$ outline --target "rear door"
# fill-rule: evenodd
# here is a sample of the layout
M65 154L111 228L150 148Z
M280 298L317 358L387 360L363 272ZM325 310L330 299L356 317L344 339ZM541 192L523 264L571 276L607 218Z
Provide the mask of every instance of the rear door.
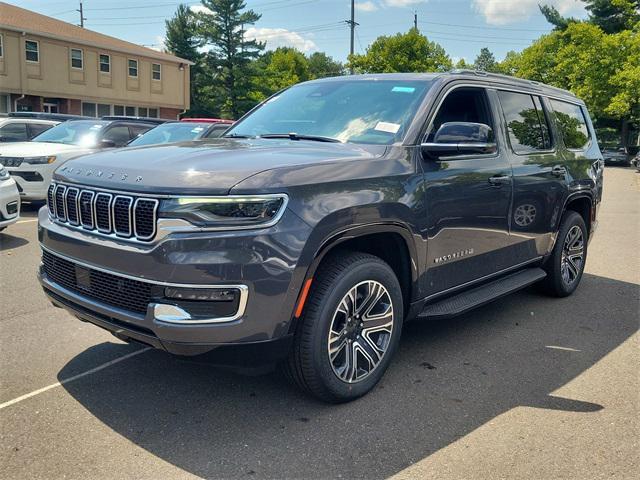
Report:
M514 197L510 223L512 237L521 247L517 249L519 262L531 260L542 256L552 248L554 227L559 220L567 193L567 173L557 132L550 116L548 101L543 97L533 94L504 90L499 90L497 94L503 115L505 132L508 142L508 155L513 169L514 187Z
M511 266L513 257L510 251L509 221L512 193L511 167L505 151L503 138L497 137L498 149L496 153L449 156L438 160L424 159L422 163L425 179L428 238L427 261L427 297L493 274ZM485 88L460 86L446 92L427 130L425 141L430 142L438 129L444 122L468 122L483 123L498 131L498 113Z

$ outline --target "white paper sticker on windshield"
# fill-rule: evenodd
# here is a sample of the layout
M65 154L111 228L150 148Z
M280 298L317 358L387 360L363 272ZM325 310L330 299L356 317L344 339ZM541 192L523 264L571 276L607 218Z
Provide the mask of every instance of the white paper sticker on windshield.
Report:
M397 133L400 127L400 124L393 123L387 122L378 122L375 127L374 129L378 131L381 131L394 134Z
M193 129L190 131L193 133L198 133L204 130L204 128L202 127L197 127Z
M97 124L95 124L89 128L92 130L99 130L103 128L103 125Z

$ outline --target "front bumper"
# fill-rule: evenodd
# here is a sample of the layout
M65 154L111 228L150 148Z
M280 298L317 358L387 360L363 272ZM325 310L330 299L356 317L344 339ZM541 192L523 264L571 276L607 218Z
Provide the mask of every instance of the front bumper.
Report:
M41 201L46 199L47 191L49 185L52 179L53 172L60 163L46 164L29 164L24 162L18 167L5 167L17 183L21 198L28 201Z
M12 179L0 181L0 228L3 228L15 222L19 219L20 205L20 199L16 185Z
M103 238L65 226L51 220L45 208L39 211L39 239L44 249L52 254L86 267L104 270L115 276L138 279L140 282L177 285L186 288L195 286L246 287L247 303L241 315L228 321L207 323L169 322L160 320L154 303L150 303L144 314L104 303L53 281L41 267L39 278L45 292L53 303L70 311L75 315L110 331L119 336L141 342L179 355L197 355L220 350L221 346L267 345L271 342L287 342L290 322L302 279L295 280L301 250L309 233L309 227L291 212L286 212L279 223L267 229L251 231L183 233L173 233L152 245L143 245ZM157 303L172 303L160 298Z

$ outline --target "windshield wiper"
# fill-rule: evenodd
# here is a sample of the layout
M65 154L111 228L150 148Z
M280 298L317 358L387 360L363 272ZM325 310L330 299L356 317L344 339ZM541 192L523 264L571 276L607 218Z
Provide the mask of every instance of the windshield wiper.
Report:
M245 138L243 139L255 138L254 136L241 134L231 133L232 134L224 135L223 134L222 138Z
M336 143L341 143L341 141L337 139L329 137L314 135L298 134L294 132L290 133L273 133L263 134L258 137L261 138L270 139L287 138L293 140L305 140Z

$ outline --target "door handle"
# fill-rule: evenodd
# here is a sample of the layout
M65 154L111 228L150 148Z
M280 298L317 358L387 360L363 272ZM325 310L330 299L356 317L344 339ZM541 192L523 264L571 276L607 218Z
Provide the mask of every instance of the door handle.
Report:
M508 184L511 182L511 177L507 175L494 175L488 179L489 183L493 186L499 187L503 185Z
M568 170L564 167L559 165L552 167L551 173L556 176L562 176L566 175L567 171Z

